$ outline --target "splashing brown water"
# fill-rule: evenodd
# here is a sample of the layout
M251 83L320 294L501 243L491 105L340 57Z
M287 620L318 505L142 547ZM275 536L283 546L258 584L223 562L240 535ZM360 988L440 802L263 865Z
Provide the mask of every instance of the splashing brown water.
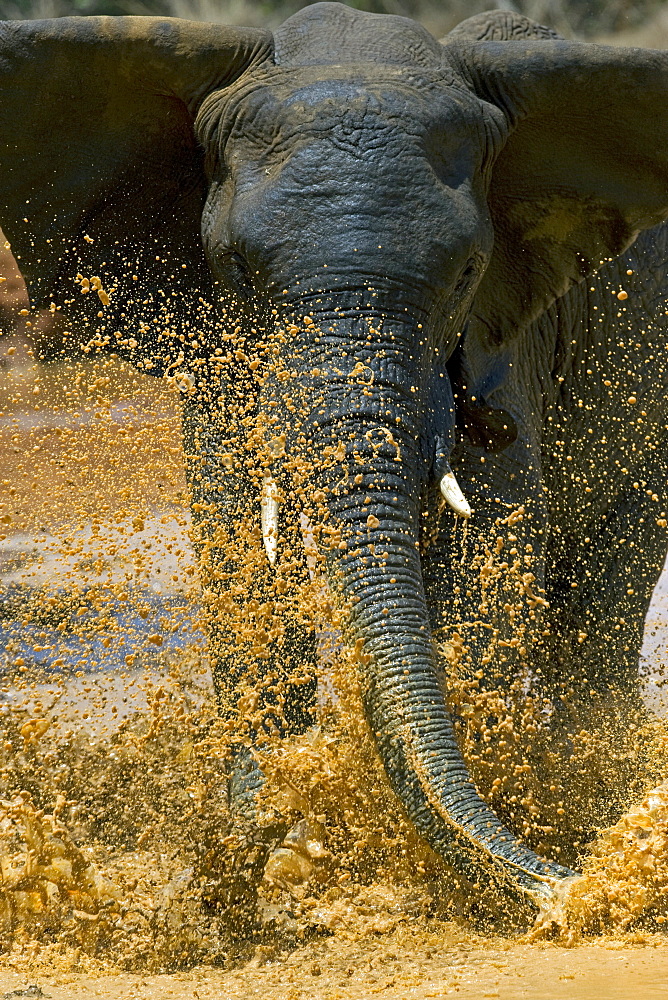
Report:
M543 908L532 934L533 938L552 934L568 945L573 945L588 935L603 934L607 931L624 932L635 928L650 927L659 929L668 919L668 783L664 781L645 795L640 803L630 808L615 825L601 832L591 847L580 877L568 881L557 898Z
M259 752L269 780L263 805L267 828L279 814L291 830L264 867L266 843L229 816L223 788L235 734L216 717L201 641L170 648L167 619L147 638L139 632L134 653L121 652L116 672L66 671L56 678L10 648L4 653L6 702L0 723L0 883L1 983L17 989L31 977L50 982L53 997L68 975L83 996L95 977L118 969L155 977L146 988L194 995L341 996L423 996L490 988L470 995L542 996L540 975L532 992L514 994L505 979L522 968L528 982L546 958L559 975L586 977L621 954L609 947L623 945L639 972L650 947L659 969L668 907L668 798L664 765L667 734L659 720L639 730L621 718L607 733L596 721L556 737L529 687L504 703L467 671L451 635L449 686L476 781L494 807L524 825L521 834L538 849L565 845L593 802L610 802L622 819L605 827L605 810L589 816L595 840L581 847L583 873L522 940L496 937L492 905L457 889L451 872L416 836L389 787L359 709L355 663L335 650L322 654L336 698L322 697L318 730L286 744L269 741ZM143 622L149 593L196 599L194 561L185 533L187 518L175 396L170 390L106 361L47 369L16 368L4 375L4 580L25 588L6 613L43 630L46 647L60 627L114 644L125 627L104 609L118 603L132 605ZM548 780L560 738L579 763L569 776ZM620 768L633 772L634 805L615 796ZM569 962L548 941L578 947ZM145 981L120 977L111 992ZM498 770L498 741L505 740L503 774ZM97 601L94 626L84 612Z

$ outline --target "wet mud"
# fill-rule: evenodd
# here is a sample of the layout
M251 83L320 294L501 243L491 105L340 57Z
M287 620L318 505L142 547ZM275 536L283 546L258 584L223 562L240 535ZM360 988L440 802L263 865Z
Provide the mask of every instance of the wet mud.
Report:
M492 694L467 677L451 641L449 687L477 784L496 809L529 817L522 835L541 850L565 844L593 801L614 799L610 820L591 814L588 837L576 849L582 877L565 886L561 897L519 928L504 924L482 885L464 886L414 833L388 784L359 707L355 662L338 649L336 632L320 633L321 680L316 727L286 743L269 736L256 752L268 779L258 825L247 825L229 812L225 781L240 737L214 704L183 466L177 390L107 359L36 366L20 349L15 366L0 373L0 479L3 483L0 548L0 995L41 997L315 997L583 997L662 996L668 971L668 792L662 679L666 631L665 586L660 583L648 621L642 666L650 718L637 727L622 718L607 732L595 724L577 732L573 784L588 776L593 789L578 801L544 767L560 738L543 727L527 690L516 700L513 718L504 718ZM502 775L484 737L492 716L508 749ZM615 776L622 770L633 779L614 800Z

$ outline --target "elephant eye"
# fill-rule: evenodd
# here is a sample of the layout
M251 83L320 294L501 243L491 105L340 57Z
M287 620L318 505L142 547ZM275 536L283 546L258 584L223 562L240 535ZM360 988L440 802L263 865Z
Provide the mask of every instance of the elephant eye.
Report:
M459 295L467 291L482 271L484 263L482 256L478 254L471 256L460 273L455 286L455 294Z
M237 251L231 248L226 247L218 249L215 255L215 269L225 282L230 287L243 298L250 298L254 292L252 272L245 258Z

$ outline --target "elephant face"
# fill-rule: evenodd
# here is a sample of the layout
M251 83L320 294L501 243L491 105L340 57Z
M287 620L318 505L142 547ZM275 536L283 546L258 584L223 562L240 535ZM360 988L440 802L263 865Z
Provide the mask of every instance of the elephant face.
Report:
M310 295L369 285L401 288L402 293L429 310L436 334L452 338L453 312L462 319L490 253L493 235L486 203L485 167L494 151L486 140L485 115L480 101L470 94L454 92L438 72L420 71L406 81L404 70L393 67L334 67L270 68L237 85L235 96L214 94L202 105L196 126L208 155L211 178L203 226L204 245L214 274L231 290L265 296L282 307Z
M200 109L196 128L205 151L211 178L203 220L203 246L222 298L237 298L249 305L257 322L258 303L264 315L276 315L279 326L294 318L298 329L281 349L282 365L305 381L306 372L325 371L335 357L314 344L312 337L335 324L350 346L368 336L368 325L340 324L341 310L354 310L373 327L376 354L392 343L396 359L391 387L408 395L411 405L402 422L413 434L403 449L415 450L415 441L425 433L425 409L434 388L447 399L440 430L450 448L455 436L450 384L434 387L431 373L435 351L444 364L453 352L492 248L493 234L485 197L485 165L492 157L482 104L472 94L456 94L440 73L421 69L407 82L403 69L384 67L378 72L337 65L330 67L272 67L237 84L235 95L212 94ZM301 393L304 430L316 455L332 443L331 436L312 441L318 410L336 417L342 397L360 396L351 383L384 378L374 359L357 344L351 369L364 356L365 378L342 377L349 385L309 378ZM423 476L419 459L411 469L411 503L417 504ZM279 431L294 440L300 431L294 416L284 415ZM388 434L400 411L378 424L365 409L376 434ZM301 324L304 313L315 321L311 329ZM275 386L278 406L285 389ZM351 405L360 413L360 399Z
M507 376L509 344L559 296L668 215L668 62L664 54L567 43L507 12L466 23L441 44L412 21L326 3L303 9L272 34L157 18L78 18L0 24L0 221L28 282L34 304L78 312L94 342L155 373L184 370L196 391L187 402L188 449L197 459L191 481L211 519L211 535L258 512L258 482L264 481L263 521L269 562L280 564L275 477L284 477L294 448L311 456L312 492L320 497L331 528L330 574L351 609L349 630L360 666L365 709L389 777L418 829L453 866L476 882L481 864L506 892L547 893L551 881L569 873L527 850L481 801L461 759L439 681L418 551L420 495L432 477L458 514L471 514L448 467L457 409L477 447L499 448L514 438L512 419L485 401ZM288 451L249 471L246 457L227 459L218 431L225 383L246 396L244 413L269 414ZM233 330L247 342L275 333L279 363L256 372L239 349L227 369L217 361ZM261 662L295 659L283 628L252 646ZM224 590L239 568L223 557L210 565L208 582ZM242 617L267 602L273 585L263 576ZM233 686L240 669L232 660L217 672ZM88 82L85 116L78 111L82 75Z

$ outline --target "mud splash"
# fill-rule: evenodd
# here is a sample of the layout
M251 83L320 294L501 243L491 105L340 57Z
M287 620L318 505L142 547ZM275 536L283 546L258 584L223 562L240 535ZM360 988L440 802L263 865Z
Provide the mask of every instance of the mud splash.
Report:
M659 720L636 730L623 721L606 733L594 723L562 736L580 763L568 780L546 782L545 764L559 753L544 705L526 683L504 702L468 673L451 635L449 687L478 786L510 823L526 816L523 836L541 850L565 845L595 798L609 799L620 765L633 772L637 805L615 799L623 818L579 847L583 875L522 940L499 938L494 901L457 884L450 870L418 839L389 787L360 709L355 662L339 652L335 633L320 638L323 676L316 730L285 743L269 737L258 753L268 778L260 828L246 827L229 813L224 782L239 735L216 712L200 629L200 603L190 545L175 396L168 390L106 362L20 370L5 375L4 474L9 495L3 522L3 618L19 627L4 645L0 731L0 932L0 982L19 989L29 976L48 983L55 998L65 976L81 995L104 973L141 973L141 979L117 978L107 992L153 982L158 994L247 996L259 988L269 997L403 996L426 996L425 978L460 994L488 982L490 995L513 996L503 970L533 969L539 956L566 977L597 968L603 948L662 948L668 912L668 797L665 784L666 732ZM564 965L554 945L576 945L579 957ZM575 802L571 792L587 773L594 788ZM602 814L590 818L592 834L604 826ZM526 579L521 600L535 600ZM503 775L498 768L500 741L504 741ZM258 536L248 544L262 556Z
M450 989L463 988L479 963L488 974L547 960L565 976L589 975L606 948L664 947L662 929L668 916L668 795L665 783L599 836L583 866L583 874L522 939L504 940L491 924L481 925L479 908L456 889L446 868L416 837L396 806L361 721L345 712L346 732L337 727L332 707L321 731L265 753L271 782L264 808L278 810L293 826L282 844L273 850L262 875L267 846L256 830L243 830L230 818L222 792L229 742L208 705L188 695L184 675L151 691L149 710L135 713L110 740L94 740L83 733L58 735L55 720L44 733L17 718L5 718L3 745L14 742L14 752L2 762L5 787L32 786L1 804L3 952L1 968L43 981L45 976L98 976L121 969L155 975L189 970L224 967L228 978L208 980L209 995L251 995L254 987L269 991L295 983L295 996L329 996L337 983L343 996L365 996L364 989L418 988L426 976L439 974ZM538 948L544 940L579 948L572 966ZM437 958L448 954L448 970Z
M599 834L583 864L582 876L563 886L558 899L543 908L531 937L554 936L560 941L571 946L590 936L613 932L618 934L640 929L660 930L668 919L668 783L664 782L652 789L613 826Z
M111 738L98 739L63 728L54 712L47 713L48 728L12 708L3 719L3 785L12 797L1 804L0 850L2 854L5 962L11 967L30 967L45 960L92 967L165 971L202 964L231 966L255 956L288 953L306 939L387 935L408 921L437 922L453 915L455 905L441 887L446 875L443 865L415 836L386 784L361 718L357 720L357 742L341 729L342 714L331 706L322 729L287 745L267 746L262 755L270 780L264 804L264 825L258 830L231 820L223 792L231 743L212 707L186 676L175 672L150 690L148 708L125 720ZM292 827L280 846L275 842L267 863L267 832L277 814Z

